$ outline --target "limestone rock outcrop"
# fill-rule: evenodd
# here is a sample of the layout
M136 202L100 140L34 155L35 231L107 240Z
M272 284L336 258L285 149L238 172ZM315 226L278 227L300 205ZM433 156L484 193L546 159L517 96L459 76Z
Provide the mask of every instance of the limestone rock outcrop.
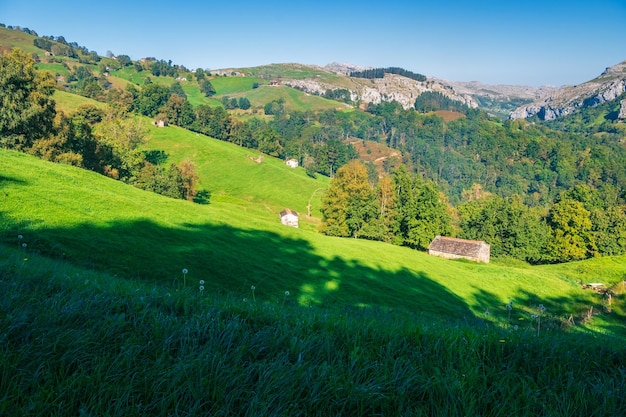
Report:
M593 106L616 99L626 91L626 61L608 68L597 78L579 85L562 87L543 97L527 105L518 108L509 114L510 119L518 119L536 116L543 120L552 120L572 113L582 108Z

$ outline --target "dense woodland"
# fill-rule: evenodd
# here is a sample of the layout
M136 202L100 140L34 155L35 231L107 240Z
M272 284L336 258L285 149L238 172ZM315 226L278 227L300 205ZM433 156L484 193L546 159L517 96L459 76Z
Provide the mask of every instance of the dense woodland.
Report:
M287 112L281 99L267 103L262 111L267 117L254 117L241 121L228 110L250 108L249 100L222 98L222 106L191 105L178 82L169 86L147 80L144 85L129 84L124 90L113 88L102 74L109 66L98 65L92 51L55 39L37 38L35 45L45 50L60 49L87 65L74 65L65 89L109 104L103 110L89 105L70 115L57 112L51 95L58 86L51 73L38 71L33 57L17 49L4 52L0 59L0 94L4 97L0 121L0 146L27 152L48 160L82 167L173 198L197 199L196 176L192 161L163 165L168 155L138 150L147 135L137 115L143 115L280 158L297 158L310 176L325 175L334 178L324 199L322 232L331 235L379 240L424 250L435 235L453 235L490 242L493 256L507 256L533 263L559 262L626 253L626 154L623 131L613 117L615 104L608 103L550 123L520 120L502 121L480 110L469 109L437 93L424 94L416 100L415 108L406 110L393 101L369 106L366 111ZM401 157L387 159L381 170L360 161L353 142L378 142L398 151ZM135 63L122 54L116 65L150 72L153 77L174 77L187 69L162 60L150 59ZM206 96L215 95L208 72L196 71L196 81ZM436 114L440 110L457 111L458 117L448 122Z

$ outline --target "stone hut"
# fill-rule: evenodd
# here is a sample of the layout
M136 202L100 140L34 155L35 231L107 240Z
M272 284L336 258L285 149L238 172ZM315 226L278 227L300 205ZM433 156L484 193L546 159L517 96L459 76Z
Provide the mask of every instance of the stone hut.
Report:
M479 262L489 263L490 255L490 245L483 241L470 240L440 236L436 236L429 246L428 250L430 255L437 256L449 259L457 259L461 258Z
M280 212L280 216L281 222L284 225L293 227L297 228L299 227L298 222L298 213L288 208L287 208Z

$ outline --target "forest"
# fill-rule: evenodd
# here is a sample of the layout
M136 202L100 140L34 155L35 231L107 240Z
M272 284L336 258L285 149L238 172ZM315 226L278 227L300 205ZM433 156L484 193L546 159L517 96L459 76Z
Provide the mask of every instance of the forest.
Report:
M86 105L70 115L57 112L51 97L56 85L51 73L36 70L33 57L16 49L1 56L3 106L0 124L0 146L30 153L47 160L79 166L170 197L193 200L197 198L196 177L192 160L177 164L160 164L167 156L138 150L147 133L134 115L142 115L282 159L296 158L310 176L325 175L334 178L324 200L322 232L330 235L379 240L423 250L435 235L448 235L489 241L494 256L509 257L532 263L560 262L626 253L626 154L623 129L609 116L617 111L608 103L547 124L534 120L501 120L476 109L469 109L436 93L419 96L413 109L404 110L396 101L369 105L365 111L286 111L280 99L265 104L264 117L238 118L227 109L250 108L248 100L223 98L221 106L191 105L178 82L168 86L162 83L128 84L125 89L114 88L93 66L73 66L69 91L107 103L104 109ZM378 143L399 152L400 158L387 158L381 168L360 161L355 143ZM140 63L123 60L121 65L150 70L153 77L174 76L180 68L169 62L154 59ZM197 76L207 96L215 94L205 73ZM458 117L445 121L439 111L456 111ZM610 115L597 124L600 113ZM40 47L50 46L43 40Z

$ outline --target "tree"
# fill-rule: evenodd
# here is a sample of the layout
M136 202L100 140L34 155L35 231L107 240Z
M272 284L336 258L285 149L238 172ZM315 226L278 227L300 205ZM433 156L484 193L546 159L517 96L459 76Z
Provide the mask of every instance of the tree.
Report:
M251 106L251 104L248 98L244 97L240 97L238 100L238 107L243 110L248 110Z
M195 76L197 81L200 82L204 80L205 80L206 76L204 69L201 68L197 68L195 72Z
M117 58L118 63L123 67L128 66L132 64L132 62L131 58L127 55L118 55Z
M366 166L358 161L353 161L339 169L323 199L321 209L324 219L320 228L323 233L333 236L352 237L360 237L362 231L371 221L377 217L377 206L374 193L368 181Z
M176 94L172 94L163 109L168 122L182 127L188 127L192 125L195 119L195 114L192 105L185 99Z
M541 216L537 210L533 210L523 205L521 197L515 195L507 198L492 196L472 200L460 206L459 211L461 218L461 236L470 239L483 240L491 244L491 253L495 256L510 256L525 261L533 263L544 261L546 247L550 230L542 220Z
M548 223L551 227L553 232L552 238L548 245L549 253L554 261L561 262L565 262L584 259L590 257L594 253L596 248L595 241L592 234L592 224L589 211L584 206L581 202L566 198L552 205L548 215Z
M146 116L153 117L160 111L161 107L165 106L171 94L168 87L158 84L147 84L149 85L144 85L137 99L136 107L141 114Z
M22 150L27 149L35 140L46 137L53 132L54 119L56 114L55 103L52 98L55 82L50 72L40 72L35 69L33 57L18 49L14 49L8 53L0 56L0 146Z
M187 97L186 93L184 91L180 82L177 81L172 84L170 88L170 92L179 96L184 99L188 98Z
M398 243L420 249L426 249L435 236L449 234L451 230L451 220L446 205L443 201L435 184L426 182L408 172L405 166L401 165L394 174L394 180L398 201L397 219L398 227Z
M206 97L210 97L216 94L216 91L213 86L209 80L203 80L200 85L200 89L202 93L204 93Z

